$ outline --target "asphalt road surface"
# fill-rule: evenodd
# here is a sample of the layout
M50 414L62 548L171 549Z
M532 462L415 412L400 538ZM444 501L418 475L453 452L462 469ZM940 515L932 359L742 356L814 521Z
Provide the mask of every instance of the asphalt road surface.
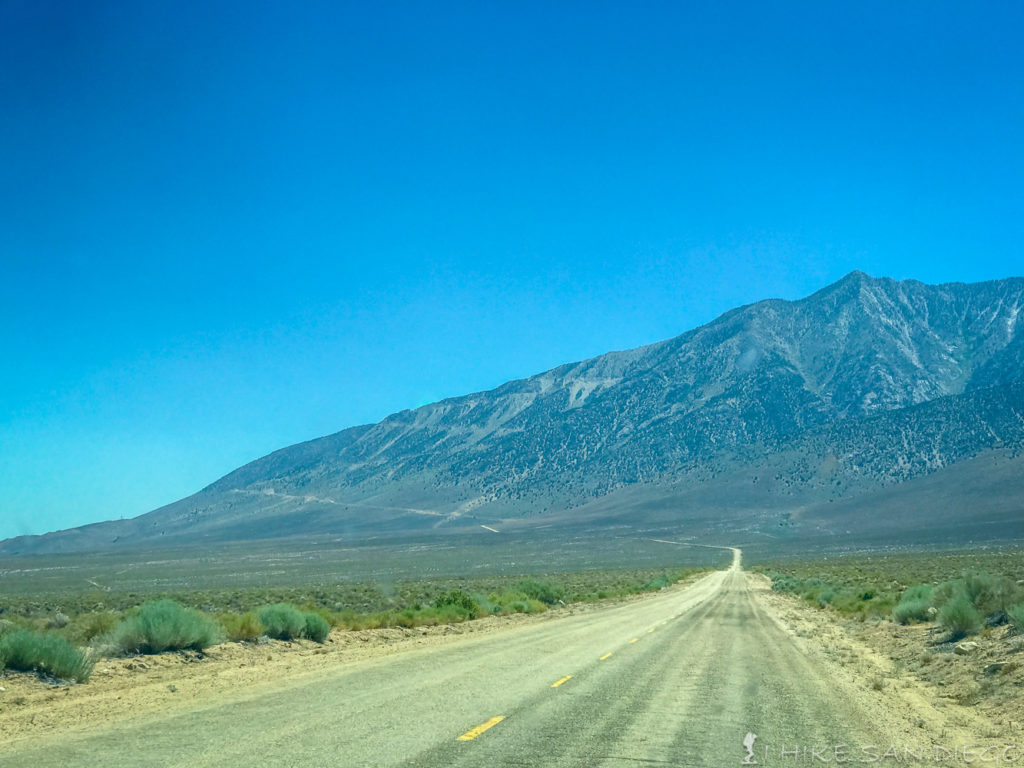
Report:
M834 746L847 745L851 750L891 743L876 715L859 703L855 692L836 685L826 665L804 655L751 592L736 549L732 569L714 573L687 590L666 590L655 597L423 649L349 665L312 680L285 681L269 695L236 697L189 713L142 718L103 729L49 737L0 755L0 766L49 766L246 766L422 766L426 768L520 766L726 766L743 764L746 739L758 765L818 764L808 749L828 748L827 762L835 762Z

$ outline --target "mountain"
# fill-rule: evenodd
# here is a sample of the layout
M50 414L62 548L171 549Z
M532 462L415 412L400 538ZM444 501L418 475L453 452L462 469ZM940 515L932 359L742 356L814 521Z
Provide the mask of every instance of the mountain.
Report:
M194 495L140 517L0 543L0 554L271 537L312 533L347 534L448 527L495 521L514 526L549 520L685 520L694 532L719 530L724 522L752 531L868 530L873 525L869 499L927 475L936 483L958 463L979 468L1016 460L1024 443L1024 338L1018 321L1024 302L1024 278L938 286L853 274L799 301L767 300L732 310L710 323L666 341L567 365L484 392L449 399L278 451L238 469ZM1003 495L991 515L1011 526L1024 520L1022 495ZM986 504L973 496L948 524L975 525ZM829 508L848 510L838 520ZM966 487L962 477L949 492Z

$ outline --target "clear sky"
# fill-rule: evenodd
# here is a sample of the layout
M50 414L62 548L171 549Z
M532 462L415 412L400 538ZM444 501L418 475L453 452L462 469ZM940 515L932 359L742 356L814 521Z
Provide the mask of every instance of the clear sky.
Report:
M0 13L0 537L138 514L180 498L270 450L448 396L485 389L565 362L672 337L743 302L807 294L853 270L930 282L985 280L1024 273L1024 6L1019 2L494 2L72 2L4 0Z

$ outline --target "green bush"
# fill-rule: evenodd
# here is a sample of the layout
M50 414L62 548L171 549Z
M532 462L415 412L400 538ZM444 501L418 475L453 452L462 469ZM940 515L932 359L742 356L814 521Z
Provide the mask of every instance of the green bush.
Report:
M523 580L517 583L514 587L515 590L524 594L531 599L537 600L548 605L552 605L560 601L563 596L563 591L548 581Z
M939 612L939 624L951 632L951 639L958 639L977 631L981 625L981 614L975 609L966 593L960 592L951 597L945 604Z
M107 638L114 652L122 654L140 653L153 654L167 651L188 649L200 651L223 640L223 630L215 620L194 609L187 608L172 600L164 599L145 603L117 625Z
M665 576L660 576L645 584L641 589L644 591L655 591L663 588L669 586L669 579Z
M88 681L94 663L82 650L56 634L35 632L28 630L16 630L5 634L0 639L0 668L5 667L20 671L44 673L60 679L82 682Z
M491 594L492 595L473 594L472 599L479 607L481 615L486 616L500 614L500 605L496 604L496 601L491 599L493 595L496 599L497 595Z
M304 636L306 625L306 614L294 606L286 603L278 603L262 608L258 614L259 619L266 628L267 635L273 638L284 640L290 640Z
M41 628L26 618L14 616L10 619L0 619L0 637L15 631L26 629L35 631Z
M308 611L305 615L305 622L304 635L309 639L319 643L323 643L329 634L331 628L328 622L320 615Z
M937 608L941 608L947 602L959 593L963 593L962 579L946 580L933 589L932 603Z
M1004 576L997 576L987 573L969 573L963 578L964 588L973 606L984 614L1004 610L1010 606L1015 596L1016 586L1012 580Z
M470 619L476 619L480 612L480 607L469 594L459 589L454 589L439 595L434 601L434 607L438 609L448 609L448 615L462 614Z
M929 585L916 585L905 590L899 602L893 610L893 617L899 624L907 624L913 621L927 621L931 618L928 612L932 602L933 588Z
M1007 608L1007 614L1014 630L1018 632L1024 631L1024 602Z
M974 608L984 615L1007 609L1021 599L1024 595L1011 578L1004 576L996 576L983 572L970 572L959 578L945 582L937 587L934 595L933 604L939 607L959 594L963 594Z
M299 607L303 612L315 614L322 618L332 628L336 626L340 623L340 618L338 614L327 609L315 605L311 603L307 603Z
M932 599L934 591L933 587L928 584L921 584L909 587L901 594L900 602L907 601L917 602L922 600L930 603Z
M893 617L896 622L900 624L905 625L915 622L927 622L931 617L929 613L930 605L928 601L901 600L893 609Z
M251 611L241 614L222 613L216 617L225 631L227 639L236 642L254 642L265 633L266 629L255 612Z
M111 611L102 611L84 613L73 618L64 630L65 637L75 643L82 644L88 644L94 640L110 633L122 618L121 614Z

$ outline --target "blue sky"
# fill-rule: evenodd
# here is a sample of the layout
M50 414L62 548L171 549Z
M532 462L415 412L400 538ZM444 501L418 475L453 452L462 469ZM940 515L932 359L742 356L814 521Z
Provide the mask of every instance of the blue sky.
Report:
M76 3L6 0L0 14L0 538L144 512L197 490L240 464L280 447L444 397L491 387L568 361L671 337L743 302L807 294L853 270L930 282L985 280L1023 273L1024 6L1016 2L542 3Z

